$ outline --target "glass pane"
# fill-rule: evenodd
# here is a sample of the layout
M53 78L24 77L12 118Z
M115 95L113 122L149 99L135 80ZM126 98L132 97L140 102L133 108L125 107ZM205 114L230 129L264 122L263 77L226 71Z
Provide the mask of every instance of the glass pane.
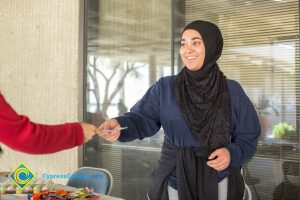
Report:
M105 119L115 117L126 112L139 100L149 87L161 77L166 76L171 74L171 1L148 1L144 0L128 1L94 1L87 0L87 12L87 80L86 99L87 121L98 125L102 123ZM98 137L94 137L92 141L85 145L85 158L84 165L106 168L113 174L114 180L114 184L112 195L121 197L125 199L144 199L147 191L149 187L150 175L159 158L161 145L163 140L162 130L151 138L125 143L116 142L112 144L103 140Z

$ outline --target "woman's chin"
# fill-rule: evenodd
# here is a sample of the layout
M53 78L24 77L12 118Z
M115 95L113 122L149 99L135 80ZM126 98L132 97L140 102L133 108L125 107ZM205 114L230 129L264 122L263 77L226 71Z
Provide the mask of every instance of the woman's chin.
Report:
M191 66L186 66L188 70L193 71L197 71L201 69L201 67Z

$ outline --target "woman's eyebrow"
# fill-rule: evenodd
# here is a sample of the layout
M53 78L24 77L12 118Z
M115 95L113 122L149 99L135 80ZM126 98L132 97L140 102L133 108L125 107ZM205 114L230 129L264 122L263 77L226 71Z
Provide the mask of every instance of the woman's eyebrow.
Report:
M202 40L202 38L200 37L195 37L190 40L198 40L196 39ZM181 41L185 41L187 39L182 38Z
M202 40L202 38L200 37L195 37L190 40L196 40L197 39Z

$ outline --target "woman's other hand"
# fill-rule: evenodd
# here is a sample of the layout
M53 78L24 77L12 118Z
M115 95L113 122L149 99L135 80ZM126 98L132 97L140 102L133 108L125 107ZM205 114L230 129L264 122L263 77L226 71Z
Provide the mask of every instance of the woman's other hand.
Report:
M207 163L208 166L213 168L218 171L221 171L225 169L229 166L231 158L230 157L230 152L225 148L220 148L211 153L211 154L208 159L210 160Z

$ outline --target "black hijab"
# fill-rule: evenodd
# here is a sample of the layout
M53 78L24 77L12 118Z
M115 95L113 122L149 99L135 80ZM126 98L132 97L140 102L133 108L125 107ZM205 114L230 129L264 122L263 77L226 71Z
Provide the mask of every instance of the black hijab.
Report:
M203 145L214 148L221 147L230 142L231 115L230 98L227 87L226 78L218 66L217 61L221 55L223 46L223 40L221 32L215 24L205 21L199 20L189 24L184 28L183 32L188 29L193 29L200 33L205 47L205 57L203 67L196 71L190 71L186 66L181 70L176 79L175 90L176 98L184 118L191 130L195 138Z

